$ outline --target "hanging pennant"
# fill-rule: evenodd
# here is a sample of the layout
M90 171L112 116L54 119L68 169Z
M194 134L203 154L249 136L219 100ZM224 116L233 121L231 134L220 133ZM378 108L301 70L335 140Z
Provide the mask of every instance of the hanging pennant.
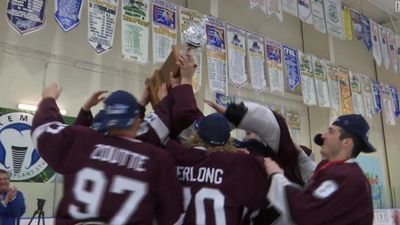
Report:
M327 76L328 80L329 93L331 106L332 118L336 118L341 115L341 99L339 81L338 74L338 70L337 66L333 64L328 61L325 61L324 63Z
M218 93L227 94L226 66L226 56L225 33L225 23L217 18L208 15L208 20L206 25L207 39L207 60L209 81L210 89Z
M275 15L279 19L282 24L283 21L283 15L282 4L282 0L267 0L267 14L268 16Z
M394 72L397 73L398 69L397 57L396 50L396 45L395 36L393 32L391 30L387 29L387 34L388 48L390 60L390 65L391 63Z
M390 92L392 98L394 109L394 113L396 118L400 118L400 105L398 93L397 89L394 85L390 85L389 84Z
M386 68L387 69L389 69L390 63L390 59L387 42L387 29L380 25L378 25L380 46L381 50L382 56L383 61Z
M315 29L320 32L325 34L327 33L326 26L325 17L324 13L323 0L312 0L311 4L313 19L313 24Z
M149 0L137 1L132 2L128 0L122 0L122 15L121 19L122 23L121 37L122 45L122 57L123 59L140 63L145 64L149 62L148 55L149 47L148 43L149 39L149 34L150 18L149 14L150 10L150 5Z
M315 90L313 74L312 65L312 60L311 55L305 54L298 50L299 62L299 63L301 78L302 94L304 103L307 105L316 105L317 103L316 94Z
M361 78L362 90L364 106L365 106L365 111L367 118L373 118L371 117L375 114L374 101L374 97L372 93L372 83L370 77L366 76L367 75L362 75Z
M345 40L353 40L353 36L352 23L350 13L350 7L349 7L346 5L342 4L343 18L344 37Z
M328 34L329 34L335 37L343 40L344 38L343 21L342 8L341 1L339 0L325 0L324 3L324 10L326 19L326 23Z
M371 20L370 19L371 33L371 37L373 49L373 56L377 65L380 66L382 61L381 49L380 42L378 26L376 23Z
M296 17L298 17L298 7L297 0L282 0L283 11L292 15Z
M41 29L45 26L45 6L46 0L7 0L7 21L10 26L20 35L24 35L35 32Z
M325 107L329 108L331 106L330 102L330 98L328 90L328 86L327 75L325 69L325 67L322 60L318 59L316 56L312 56L312 61L314 77L316 89L316 93L319 107Z
M163 63L171 52L171 46L176 45L177 41L177 31L176 22L177 6L170 2L159 0L152 0L153 24L153 63Z
M292 139L295 143L300 143L300 139L301 123L301 117L299 113L296 109L292 109L286 108L285 113L285 118L287 122L287 125L289 129L290 135Z
M376 81L371 79L372 86L372 90L374 102L374 106L375 112L376 114L381 112L382 108L381 100L380 89L380 85L379 81Z
M256 8L257 7L259 7L266 15L267 11L267 0L249 0L250 4L250 10L252 10Z
M313 24L313 21L311 9L311 5L310 1L312 0L298 0L298 15L301 21L302 21L308 24Z
M228 73L231 80L235 88L239 88L247 82L247 75L245 66L246 60L246 31L231 24L227 24L227 29L226 27L227 34L228 68Z
M400 65L400 35L396 34L395 33L395 39L396 53L397 63L399 67ZM400 68L398 68L398 73L400 70Z
M88 41L91 47L94 49L97 54L101 54L111 50L113 44L114 32L115 28L118 4L118 0L88 0L88 12L89 16L88 21Z
M386 124L391 125L396 125L395 111L389 85L385 85L381 84L381 88L382 104L385 117L386 121Z
M372 38L373 36L371 32L370 20L366 17L364 15L360 14L361 24L362 22L363 35L364 35L363 39L364 43L368 50L370 50L371 49L373 45L372 42Z
M339 74L338 75L340 87L341 103L341 114L351 114L353 113L351 92L349 80L349 71L347 68L341 67L339 65L338 70Z
M67 32L72 29L76 27L80 23L81 11L82 13L83 0L55 0L55 19L64 32Z
M179 10L180 22L180 34L181 32L180 43L185 45L184 40L184 32L181 31L187 30L187 25L190 24L189 21L194 21L195 24L199 24L204 25L203 29L205 32L205 24L203 21L204 15L197 11L190 9L185 8L180 6ZM202 64L203 46L200 48L194 49L193 54L196 60L197 67L192 79L192 85L194 93L196 93L201 90L202 78L201 73L202 75L202 68L203 68Z
M247 35L247 54L250 78L251 78L251 85L256 91L258 93L266 88L265 70L265 66L264 46L263 48L264 43L262 37L252 33L248 32Z
M266 55L268 70L268 75L270 87L270 91L273 92L280 93L278 94L284 95L284 79L283 75L282 52L282 45L280 42L270 39L266 39L265 48L266 46Z
M361 78L359 75L352 73L354 72L349 71L350 79L351 93L352 97L353 109L353 113L358 114L362 114L360 115L366 116L363 97L362 95L362 91Z
M292 93L296 87L297 87L301 80L299 68L298 57L297 49L286 45L283 45L283 50L285 62L287 79L289 88Z
M224 106L222 107L227 108L229 104L234 103L235 103L235 96L227 96L223 94L219 93L216 93L215 96L215 102L219 105Z
M352 27L354 39L361 40L362 40L364 36L363 32L363 28L360 14L359 12L353 9L350 9L350 14L352 25Z

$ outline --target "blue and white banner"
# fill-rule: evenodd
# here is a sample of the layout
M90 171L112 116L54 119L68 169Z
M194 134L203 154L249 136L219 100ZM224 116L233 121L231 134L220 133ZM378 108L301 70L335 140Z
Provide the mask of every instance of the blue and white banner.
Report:
M311 0L298 0L298 16L300 19L302 21L308 24L313 24L313 18L311 8Z
M82 13L83 0L55 0L55 14L54 14L56 22L58 23L64 32L68 32L70 30L76 27L80 23L81 11Z
M265 39L265 45L266 57L268 68L268 75L270 87L270 91L273 92L280 93L278 94L284 95L284 79L283 74L282 51L282 44L281 42L270 39Z
M363 28L362 23L361 16L359 12L353 9L351 9L350 13L352 24L353 34L353 38L358 40L362 40L364 36Z
M228 59L228 73L231 80L235 88L239 88L245 84L248 80L247 76L246 67L246 32L245 30L230 24L226 25Z
M215 102L219 105L224 106L222 107L227 108L230 103L235 103L235 96L227 96L223 94L219 93L216 93L215 96Z
M263 37L253 33L248 32L246 42L247 40L247 50L248 70L251 80L251 84L252 88L256 90L256 93L259 93L266 88L265 69L265 61L264 42Z
M395 33L389 29L387 29L387 34L388 48L390 59L390 63L392 66L393 71L396 73L398 72L398 66L397 59L396 46Z
M380 39L379 38L381 50L382 56L383 61L386 69L389 69L390 63L390 58L388 48L388 36L387 29L384 27L378 24L379 35Z
M371 19L370 21L371 33L371 37L373 49L373 56L375 60L377 65L380 66L382 62L382 58L380 42L379 32L378 25L374 22Z
M374 105L375 113L380 113L382 109L381 97L380 92L380 85L379 81L372 80L372 91L374 99Z
M368 50L370 50L372 47L371 32L370 22L368 18L365 16L361 14L360 15L361 22L362 26L363 34L363 39L364 43Z
M293 92L296 87L300 84L301 78L299 68L298 58L298 54L297 49L286 45L283 45L283 50L285 62L287 79L288 83L289 89Z
M398 94L397 88L393 85L388 86L390 87L390 93L392 97L394 107L395 111L394 113L395 113L396 118L400 118L400 106Z
M381 84L381 95L383 110L385 117L386 124L391 125L396 125L395 109L390 91L390 89L389 85L387 85Z
M45 26L45 0L8 0L7 5L7 21L12 28L20 35L25 35L37 31L41 29Z
M396 34L395 35L395 41L396 51L396 55L398 67L400 66L400 35ZM398 68L398 72L397 70L398 73L400 70L400 68Z
M312 12L313 18L313 24L315 29L320 32L325 34L327 33L325 17L324 12L323 0L312 0L311 5Z
M90 45L95 51L97 54L101 54L111 50L113 43L117 12L118 10L118 0L88 0L88 41Z

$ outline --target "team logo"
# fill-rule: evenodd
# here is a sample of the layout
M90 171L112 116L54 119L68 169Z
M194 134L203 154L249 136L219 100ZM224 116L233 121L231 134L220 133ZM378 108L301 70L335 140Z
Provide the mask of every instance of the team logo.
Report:
M328 11L329 19L335 23L339 22L339 14L337 9L335 5L329 5L328 9L329 9Z
M49 180L54 176L54 172L40 156L39 153L32 144L31 135L31 126L33 115L27 113L17 112L13 112L1 115L0 111L0 168L11 172L11 181L38 182L45 182Z

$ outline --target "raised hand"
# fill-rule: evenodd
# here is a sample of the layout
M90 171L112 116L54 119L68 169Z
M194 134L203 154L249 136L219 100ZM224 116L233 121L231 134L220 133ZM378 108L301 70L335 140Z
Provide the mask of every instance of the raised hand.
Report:
M181 83L182 77L180 76L176 77L175 78L173 73L172 71L169 75L170 79L171 88L175 88L177 86L181 85Z
M161 102L163 98L164 99L168 94L167 87L165 83L162 83L159 87L157 94L158 97Z
M205 99L204 101L211 107L219 113L224 115L226 113L226 109L222 106L212 101L208 100Z
M266 169L266 173L267 171L268 175L271 175L275 173L282 173L282 174L284 173L282 168L280 168L280 166L274 161L270 158L264 158L264 165Z
M8 203L9 202L15 199L17 193L17 189L14 187L10 188L9 188L7 192L7 193L5 200L6 198Z
M42 94L42 98L55 98L53 99L57 100L62 91L62 87L55 83L53 83L43 89Z
M180 71L182 79L181 83L184 84L191 84L192 82L192 78L197 67L197 65L193 56L192 52L189 52L185 54L181 54L181 55L179 58Z
M148 77L145 81L145 87L142 93L142 95L139 101L139 104L143 106L143 107L147 107L145 106L150 102L149 85L149 81Z
M95 106L99 103L103 101L106 97L103 95L108 92L107 91L101 90L102 91L97 91L92 94L82 107L83 110L88 111L94 106Z

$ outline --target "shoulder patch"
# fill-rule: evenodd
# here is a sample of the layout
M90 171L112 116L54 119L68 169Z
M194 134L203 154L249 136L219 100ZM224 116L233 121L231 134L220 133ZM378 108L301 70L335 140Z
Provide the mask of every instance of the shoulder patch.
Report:
M337 190L338 190L338 185L335 181L331 180L327 180L320 184L318 188L313 192L313 196L316 198L320 199L324 199L328 197L332 194Z

